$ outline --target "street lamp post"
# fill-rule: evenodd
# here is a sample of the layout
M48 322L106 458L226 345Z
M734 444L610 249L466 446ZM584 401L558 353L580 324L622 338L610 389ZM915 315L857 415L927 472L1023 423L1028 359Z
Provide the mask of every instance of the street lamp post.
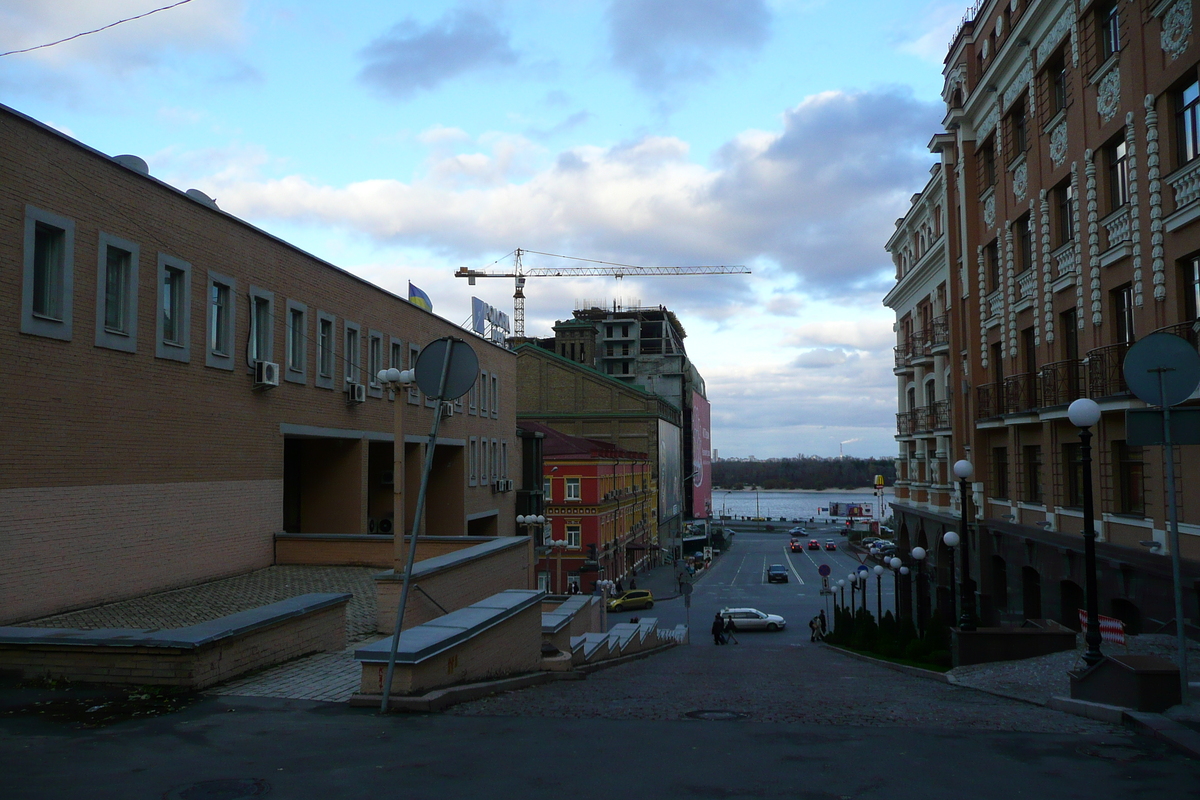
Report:
M954 473L960 479L962 516L961 567L961 617L959 621L959 630L970 631L975 630L975 600L970 578L969 549L968 504L970 481L973 475L973 466L968 460L958 460L953 467Z
M848 574L848 579L850 583L851 591L851 600L850 609L852 614L856 613L857 603L855 596L858 586L858 574L853 572Z
M883 566L877 564L873 569L877 582L877 619L882 621L882 575L885 571Z
M894 581L893 586L894 590L895 612L895 616L898 623L900 620L899 590L902 562L900 558L894 556L886 562L893 572Z
M1096 534L1094 523L1091 463L1091 427L1097 423L1101 416L1101 409L1095 401L1087 398L1080 398L1071 403L1068 409L1068 418L1079 430L1081 449L1081 465L1083 473L1083 533L1085 548L1086 598L1088 623L1085 637L1086 649L1083 659L1090 668L1105 658L1101 652L1102 637L1099 626L1095 544Z
M840 579L836 582L840 590L840 602L839 607L844 609L845 605L845 579Z
M923 639L924 633L924 614L923 591L927 591L927 587L925 583L923 565L927 554L925 549L921 547L916 547L911 550L911 555L916 564L917 570L917 624L919 636Z
M961 540L959 534L954 531L946 531L943 536L943 542L950 551L950 556L948 564L950 572L950 612L948 616L948 624L953 625L957 614L956 609L955 586L955 577L954 550L958 547Z

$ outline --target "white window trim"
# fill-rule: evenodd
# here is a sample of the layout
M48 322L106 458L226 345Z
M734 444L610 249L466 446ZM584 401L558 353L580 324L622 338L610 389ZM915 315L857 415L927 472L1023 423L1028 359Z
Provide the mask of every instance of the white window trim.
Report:
M568 501L575 500L581 500L582 488L581 479L577 477L569 477L565 479L564 490L564 499ZM576 490L576 494L572 496L571 490L573 486Z
M379 361L378 366L380 370L384 369L386 354L384 350L385 337L382 332L369 329L367 341L367 373L368 394L373 397L382 398L384 389L378 379L377 371L371 363L371 349L372 343L377 342L379 351Z
M338 372L337 321L336 316L318 309L316 315L315 339L316 345L316 357L314 366L316 387L334 390ZM321 346L321 327L323 320L330 323L330 333L329 342L331 351L329 357L331 371L327 374L321 373L321 365L323 352Z
M567 547L570 549L581 549L581 540L582 528L581 524L576 523L565 525L564 532L564 539L568 542Z
M236 325L237 285L234 279L209 270L207 274L205 297L205 366L232 371L235 365L234 354L237 346ZM228 318L226 324L226 340L229 344L228 352L220 353L212 348L213 329L212 316L212 295L213 287L219 284L228 288Z
M262 361L275 362L274 353L274 328L275 312L274 294L257 286L251 285L249 289L250 306L249 325L249 335L247 341L247 366L252 372L255 360ZM257 335L256 305L258 300L265 300L267 304L267 315L270 327L267 333L265 344L266 353L254 353Z
M498 419L499 413L499 405L498 398L499 392L498 375L493 373L491 377L491 407L490 416L494 419Z
M67 218L26 204L25 213L21 318L21 333L68 341L72 340L73 322L73 267L75 223ZM57 321L33 315L34 270L36 227L39 222L63 230L62 295L62 319Z
M192 264L160 252L157 259L157 281L155 314L156 324L156 357L186 363L190 363L191 301L190 295ZM180 308L180 317L181 336L179 342L167 342L164 338L164 331L162 310L163 306L163 281L168 268L180 271L183 275Z
M299 301L288 299L286 303L286 322L285 329L284 376L285 380L293 383L306 384L307 368L307 346L309 338L308 330L308 305ZM292 366L292 312L300 312L301 328L299 361L300 367L297 369Z
M138 300L140 248L137 244L101 231L99 235L97 271L95 346L131 353L136 352L137 342ZM105 325L107 287L106 283L107 263L107 251L110 246L130 252L129 272L127 276L125 317L127 321L126 331L122 333L109 331Z
M468 415L477 415L478 397L478 378L472 385L469 394Z

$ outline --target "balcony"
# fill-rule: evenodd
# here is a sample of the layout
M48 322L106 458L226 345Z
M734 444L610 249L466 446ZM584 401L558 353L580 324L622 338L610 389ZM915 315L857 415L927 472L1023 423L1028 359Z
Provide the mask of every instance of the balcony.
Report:
M915 429L915 411L910 411L906 412L901 412L896 415L897 419L897 435L902 437L907 436L912 436Z
M1068 404L1074 400L1084 396L1084 371L1078 358L1045 364L1040 371L1040 389L1043 406L1052 406Z
M1007 414L1024 412L1034 410L1038 407L1036 374L1027 372L1005 378L1003 384L1003 413Z
M1075 241L1070 241L1052 253L1052 258L1055 265L1055 279L1067 276L1072 276L1076 273L1077 261L1074 247Z
M930 344L923 332L920 332L910 340L912 362L916 363L924 361L931 357L931 352Z
M1003 384L993 383L977 387L977 398L976 419L982 419L999 416L1002 412L1001 400L1003 393Z
M1101 220L1101 226L1105 228L1107 236L1107 249L1111 249L1131 240L1131 219L1129 206L1125 206Z
M904 346L897 346L893 348L894 352L894 366L896 370L902 370L906 369L909 356L908 355L908 349L907 344Z
M916 434L929 433L932 429L933 421L930 407L924 406L914 409L910 412L913 416L913 429Z
M1026 270L1017 276L1018 296L1018 301L1029 300L1036 300L1038 274L1036 270L1031 268Z
M1117 343L1092 350L1086 353L1088 396L1094 399L1129 393L1122 369L1125 355L1132 343Z
M936 401L933 405L931 413L932 419L932 428L936 431L948 430L951 426L949 402L947 399L942 401Z
M943 315L935 318L927 329L929 342L931 351L943 351L948 350L950 341L950 333L947 315Z
M1194 159L1190 163L1174 173L1166 177L1166 181L1170 186L1174 194L1175 210L1179 210L1200 198L1200 159Z
M1200 320L1193 320L1175 324L1158 329L1154 333L1166 333L1178 336L1185 339L1200 351L1200 333L1196 329L1200 324Z

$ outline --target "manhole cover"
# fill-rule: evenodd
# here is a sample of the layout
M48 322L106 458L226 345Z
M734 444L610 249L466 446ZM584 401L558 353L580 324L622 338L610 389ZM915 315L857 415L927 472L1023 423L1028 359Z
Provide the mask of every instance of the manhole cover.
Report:
M164 793L163 800L239 800L265 796L271 792L270 784L261 779L218 779L189 784L173 788Z
M726 721L746 719L750 717L748 713L725 710L699 710L688 712L683 716L693 719L715 721Z

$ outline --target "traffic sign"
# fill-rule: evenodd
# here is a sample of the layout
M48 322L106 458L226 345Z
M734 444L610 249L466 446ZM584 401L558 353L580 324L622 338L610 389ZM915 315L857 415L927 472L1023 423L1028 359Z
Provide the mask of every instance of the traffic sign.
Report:
M870 572L870 568L865 565L861 564L856 568L856 572L862 573L866 573Z
M822 588L821 592L824 594L830 592L830 579L828 575L822 575Z
M827 564L821 564L818 568L818 573L823 577L828 577L831 573L831 567Z
M694 588L691 583L685 583L681 585L681 593L686 597L690 596L693 592Z

